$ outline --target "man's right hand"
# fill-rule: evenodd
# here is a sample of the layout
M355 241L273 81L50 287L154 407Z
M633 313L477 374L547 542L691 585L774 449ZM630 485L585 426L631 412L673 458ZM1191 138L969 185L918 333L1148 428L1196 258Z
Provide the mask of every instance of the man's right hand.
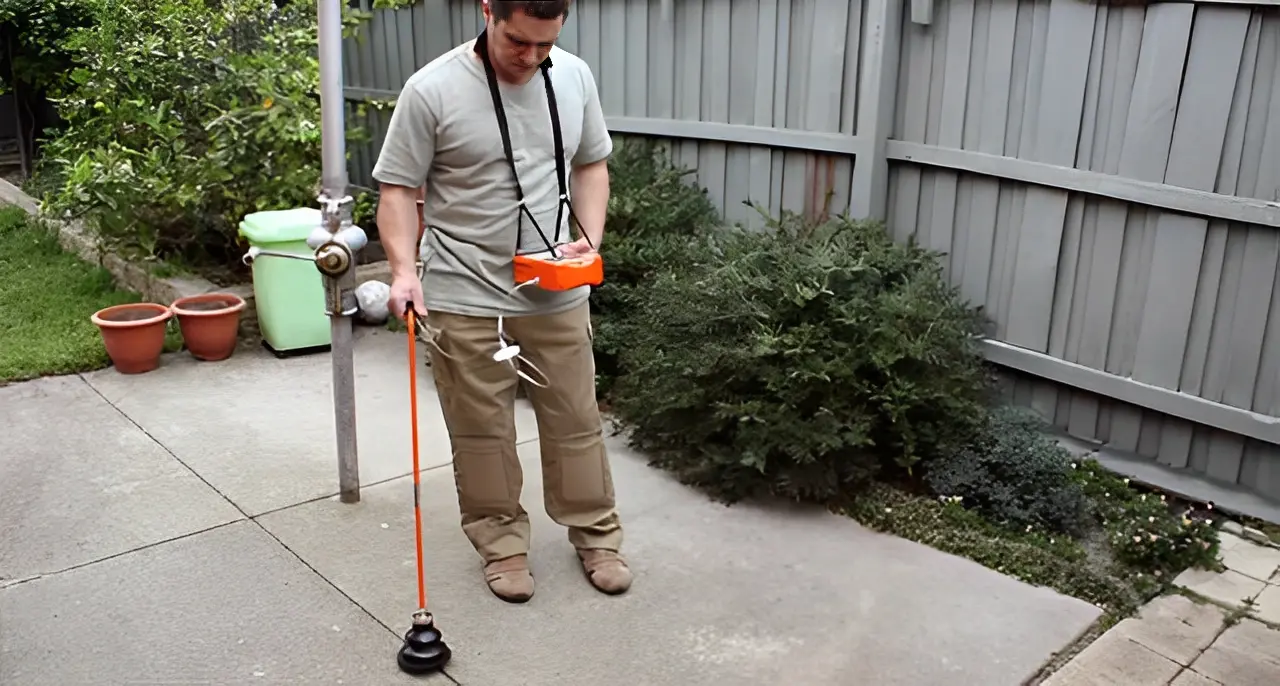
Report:
M390 313L397 318L404 318L408 305L412 303L417 314L421 316L427 316L427 311L425 307L421 281L415 276L395 276L390 287L390 293L388 305Z

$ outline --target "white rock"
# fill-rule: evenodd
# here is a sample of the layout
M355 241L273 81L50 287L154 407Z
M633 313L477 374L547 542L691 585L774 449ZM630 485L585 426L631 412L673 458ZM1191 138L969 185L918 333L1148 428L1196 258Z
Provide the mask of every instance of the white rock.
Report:
M370 280L359 285L355 290L355 295L358 303L360 320L368 324L379 325L385 323L389 317L388 306L390 288L387 284L376 280Z

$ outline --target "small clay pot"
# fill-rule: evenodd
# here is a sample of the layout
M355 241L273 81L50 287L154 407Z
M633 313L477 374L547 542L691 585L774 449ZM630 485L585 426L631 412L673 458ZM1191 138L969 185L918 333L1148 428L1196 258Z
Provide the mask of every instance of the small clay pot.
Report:
M172 314L171 309L161 304L143 302L117 305L97 311L91 317L92 322L99 327L107 353L117 371L123 374L137 374L151 371L158 367L165 340L166 325Z
M226 293L209 293L177 299L170 307L177 317L186 348L197 359L207 361L218 361L227 359L232 355L237 344L241 313L247 303L237 295Z

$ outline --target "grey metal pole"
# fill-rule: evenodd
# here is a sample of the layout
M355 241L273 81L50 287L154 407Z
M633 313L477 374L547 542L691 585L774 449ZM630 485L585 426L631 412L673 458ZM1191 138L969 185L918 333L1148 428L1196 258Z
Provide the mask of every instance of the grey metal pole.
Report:
M341 0L321 0L318 4L318 27L320 75L323 187L328 197L335 200L343 199L347 194L348 179L346 162L343 82L342 71L342 51Z
M323 194L320 198L326 232L336 237L350 226L351 198L347 195L348 177L346 164L342 54L341 0L319 0L318 5L318 45L320 76ZM341 503L354 503L360 500L354 387L352 315L354 311L354 254L349 253L346 265L335 277L326 276L331 327L331 362L340 494ZM363 244L362 240L359 245L350 245L356 253Z

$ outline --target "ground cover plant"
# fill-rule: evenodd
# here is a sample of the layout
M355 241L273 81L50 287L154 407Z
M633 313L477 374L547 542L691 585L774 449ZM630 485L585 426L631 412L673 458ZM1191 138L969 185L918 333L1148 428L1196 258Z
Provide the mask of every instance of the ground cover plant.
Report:
M1186 502L1131 483L1091 458L1074 455L1053 438L1046 423L1023 409L997 405L989 415L986 426L965 450L936 459L920 490L875 487L840 509L868 526L973 559L1029 583L1048 586L1101 606L1108 624L1128 615L1153 595L1169 590L1173 578L1187 567L1216 568L1218 551L1217 517L1210 506Z

